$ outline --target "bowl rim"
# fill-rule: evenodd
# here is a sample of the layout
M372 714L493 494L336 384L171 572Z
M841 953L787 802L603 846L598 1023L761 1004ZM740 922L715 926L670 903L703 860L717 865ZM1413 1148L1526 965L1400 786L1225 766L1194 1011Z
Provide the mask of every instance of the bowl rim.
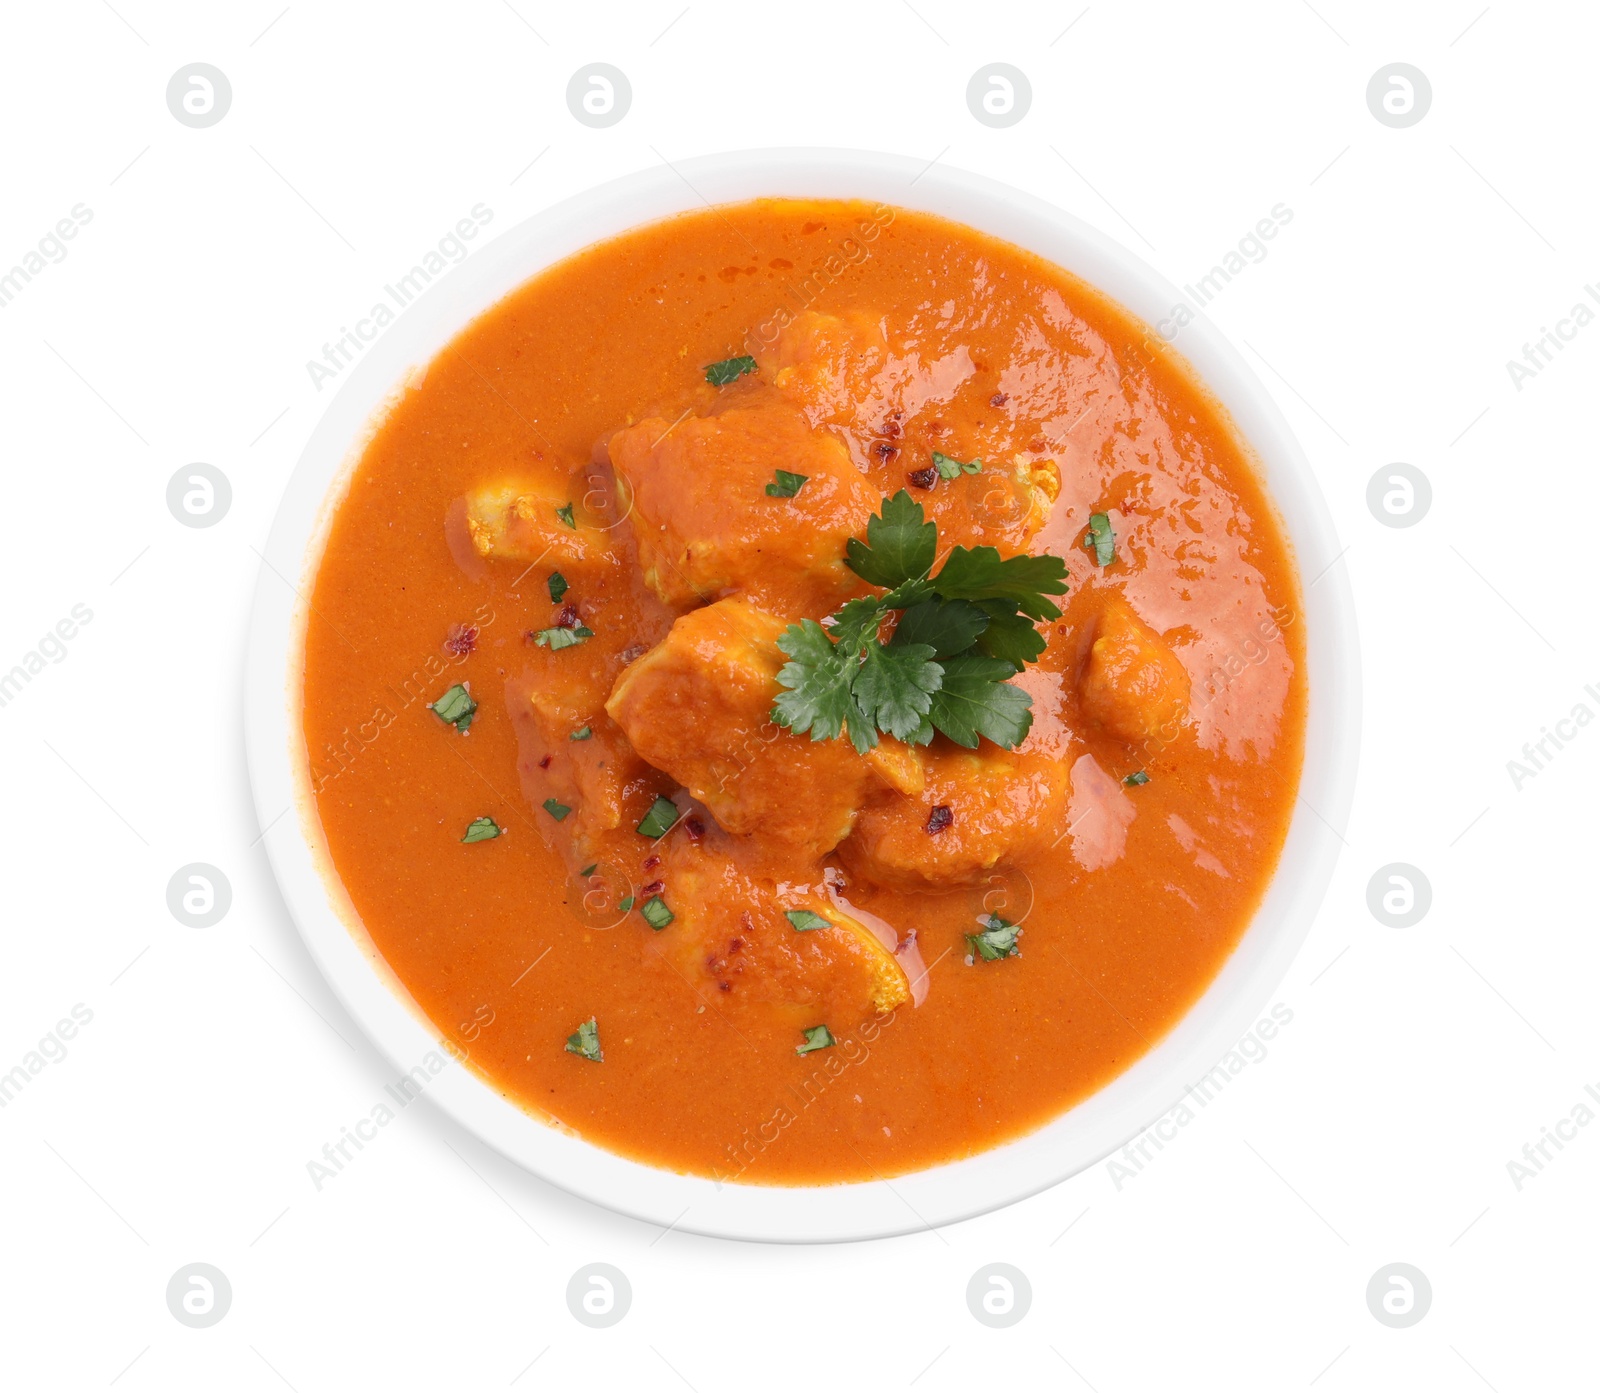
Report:
M957 1222L1027 1198L1098 1163L1169 1112L1254 1024L1288 971L1321 906L1338 856L1353 794L1360 730L1360 672L1354 606L1334 522L1301 446L1260 379L1203 313L1182 329L1181 353L1255 453L1257 469L1285 527L1300 572L1307 669L1306 745L1297 804L1274 877L1247 931L1204 993L1152 1049L1101 1089L1035 1130L976 1155L887 1179L798 1187L751 1185L680 1174L629 1159L529 1115L456 1058L366 937L327 855L305 771L298 682L309 589L329 523L364 446L406 380L482 312L547 267L587 245L677 213L766 196L863 199L943 216L1018 245L1084 279L1149 326L1186 301L1170 282L1098 230L1044 200L982 175L903 156L869 151L794 148L733 151L635 171L565 200L505 230L428 287L345 372L287 482L262 555L247 640L245 743L254 800L269 863L307 949L346 1010L402 1076L423 1067L427 1097L470 1133L542 1179L583 1198L646 1222L710 1236L766 1241L827 1242L890 1236Z

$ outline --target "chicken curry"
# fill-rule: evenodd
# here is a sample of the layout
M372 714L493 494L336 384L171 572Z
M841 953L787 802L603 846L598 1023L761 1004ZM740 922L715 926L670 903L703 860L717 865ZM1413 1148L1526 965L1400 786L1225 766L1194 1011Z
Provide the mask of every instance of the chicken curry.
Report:
M305 638L302 724L315 814L333 867L372 943L456 1056L532 1114L648 1164L748 1183L813 1184L890 1176L969 1155L1038 1127L1115 1077L1159 1040L1203 992L1242 935L1275 869L1299 783L1306 696L1297 578L1283 530L1230 423L1175 352L1097 290L1028 252L928 214L855 202L769 200L683 215L601 243L541 273L471 324L399 393L349 477L317 569Z

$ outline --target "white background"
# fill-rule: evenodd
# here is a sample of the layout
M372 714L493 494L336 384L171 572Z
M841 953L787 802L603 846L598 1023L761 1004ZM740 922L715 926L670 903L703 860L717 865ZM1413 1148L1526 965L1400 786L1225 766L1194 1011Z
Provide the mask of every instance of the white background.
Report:
M1506 1165L1599 1085L1592 814L1600 730L1590 727L1518 791L1506 763L1600 683L1593 631L1597 326L1517 391L1505 365L1598 282L1593 7L1464 3L966 5L943 0L809 5L255 4L66 3L8 8L1 274L80 202L94 218L0 313L5 475L0 672L82 603L94 618L0 713L6 859L0 1072L20 1062L77 1002L94 1020L1 1111L0 1383L20 1388L741 1388L1046 1386L1072 1389L1592 1388L1599 1125L1584 1127L1519 1192ZM1366 729L1348 848L1307 948L1278 995L1294 1019L1225 1094L1128 1180L1099 1167L1019 1206L945 1231L842 1248L758 1248L668 1233L590 1208L517 1171L423 1105L408 1110L320 1193L306 1164L377 1101L392 1076L320 982L272 885L249 798L241 745L242 632L281 484L324 405L304 366L478 202L493 209L492 233L606 177L695 154L762 144L865 145L984 171L1095 222L1180 283L1196 280L1280 201L1294 219L1210 307L1300 431L1347 544L1365 651ZM634 87L630 114L608 130L580 126L563 98L569 75L592 60L616 64ZM1432 910L1413 928L1386 928L1367 910L1367 881L1390 861L1417 865L1433 884ZM164 502L168 477L200 460L232 481L232 511L211 529L181 528ZM567 1279L595 1260L628 1274L634 1304L612 1329L585 1329L567 1311ZM967 111L967 79L994 59L1021 67L1034 89L1025 120L990 130ZM1391 130L1367 110L1368 77L1398 59L1428 74L1433 106L1419 125ZM219 125L188 129L165 106L168 77L193 60L223 69L234 99ZM225 871L234 903L215 928L184 927L166 909L168 878L197 860ZM1416 527L1382 527L1365 504L1368 478L1396 460L1428 475L1434 504ZM233 1305L213 1328L187 1329L166 1308L167 1279L195 1260L227 1273ZM1021 1268L1034 1293L1027 1317L996 1331L968 1314L967 1280L994 1260ZM1420 1324L1391 1330L1368 1312L1368 1278L1396 1260L1428 1274L1433 1304Z

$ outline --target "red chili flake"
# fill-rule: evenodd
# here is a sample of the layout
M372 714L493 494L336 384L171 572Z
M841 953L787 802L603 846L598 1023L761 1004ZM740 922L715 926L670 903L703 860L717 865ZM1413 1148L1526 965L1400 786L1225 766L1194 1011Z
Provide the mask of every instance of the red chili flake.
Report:
M728 951L730 955L735 954L741 951L744 945L744 939L737 937L730 940Z
M656 879L643 886L640 894L646 897L649 897L661 894L665 887L664 881L660 879Z
M724 992L731 992L732 988L732 983L724 980L718 982L719 989Z
M907 477L909 483L918 489L927 490L932 488L938 477L937 467L930 466L925 468L908 472Z
M886 420L882 433L891 440L899 438L903 432L903 425L904 411L895 411L890 414Z
M619 655L620 660L624 665L629 664L641 657L648 651L648 647L640 642L624 648Z
M446 651L456 656L465 657L474 650L479 632L478 628L472 625L454 624L448 630L444 645Z
M548 769L552 762L552 755L546 754L539 762L539 768L544 769Z
M900 448L886 441L879 441L874 446L874 452L880 460L887 462L897 457Z
M579 614L575 606L569 603L562 606L555 618L555 626L563 628L572 628L577 627L579 620Z
M926 825L926 832L931 835L936 835L951 826L954 820L953 811L949 805L938 805L931 810Z
M1008 395L1004 392L996 392L991 396L989 404L993 407L998 408L1003 407L1008 400Z
M684 823L685 830L691 842L699 842L705 834L705 827L702 821L697 817L691 816Z
M656 869L661 863L661 858L657 855L650 855L642 864L642 869L648 871Z

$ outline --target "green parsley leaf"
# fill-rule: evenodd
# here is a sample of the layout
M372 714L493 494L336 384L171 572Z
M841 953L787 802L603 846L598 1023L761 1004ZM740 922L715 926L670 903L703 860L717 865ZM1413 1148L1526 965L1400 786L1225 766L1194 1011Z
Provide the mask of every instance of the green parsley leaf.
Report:
M864 753L877 744L877 732L851 693L859 662L858 651L842 644L836 645L819 623L809 618L789 627L776 639L778 648L792 659L776 675L780 685L790 689L778 694L770 719L800 735L809 730L813 740L836 738L847 727L858 752Z
M795 1053L802 1056L812 1052L834 1046L836 1042L825 1023L804 1029L805 1044L795 1048Z
M625 914L634 908L635 900L634 896L630 895L620 900L618 906L619 911Z
M569 734L569 741L585 741L590 739L593 733L591 726L586 725L580 729Z
M1021 955L1018 940L1022 931L1020 925L1012 924L996 915L990 914L985 921L986 927L977 934L964 936L969 950L969 957L974 961L995 961L1005 957Z
M1039 633L1030 619L1018 612L1013 602L1001 600L986 600L978 603L989 619L988 626L977 639L977 648L983 655L1009 661L1018 672L1039 657L1047 647L1045 638Z
M481 817L474 820L469 824L461 841L467 844L498 838L503 831L491 817Z
M555 510L562 522L571 529L576 530L576 525L574 517L573 504L569 500L567 504Z
M872 584L890 588L927 576L936 556L937 528L934 523L925 521L922 506L914 501L907 490L903 489L883 503L880 515L867 521L867 543L854 538L848 539L846 564L857 575Z
M859 708L878 729L903 740L917 735L930 711L931 703L943 680L943 669L932 660L936 650L925 643L885 646L873 642L866 647L863 660L854 677L852 695Z
M807 481L809 476L790 472L780 469L774 469L775 482L765 485L765 491L768 496L779 498L790 498L796 496Z
M676 824L680 812L672 800L658 796L645 816L637 826L637 832L653 841L666 834Z
M588 1021L581 1024L573 1034L568 1037L565 1047L567 1051L594 1062L603 1062L603 1057L595 1018L591 1017Z
M1115 535L1107 513L1099 512L1091 514L1086 535L1082 544L1088 550L1093 551L1097 564L1102 567L1110 566L1115 558Z
M478 707L465 684L456 684L448 689L430 708L445 723L453 725L460 732L465 733L470 726Z
M979 473L983 467L981 457L968 462L963 462L950 456L945 455L938 451L932 451L932 461L941 479L953 480L963 473L971 475Z
M548 579L547 584L552 603L560 603L563 597L569 590L569 584L560 572L553 572Z
M570 806L561 803L553 797L544 801L543 808L558 822L564 821L572 810Z
M786 917L796 931L808 931L832 927L832 922L809 910L786 911Z
M594 874L598 867L598 863L592 863L579 872L580 877L586 878Z
M665 929L676 918L661 896L657 895L646 900L640 907L640 913L653 930L658 932Z
M770 713L775 724L820 741L847 733L861 755L875 747L880 731L917 744L928 744L937 729L968 748L976 748L980 735L1011 749L1025 737L1032 722L1030 696L1006 681L1046 650L1034 621L1059 618L1062 610L1047 596L1066 593L1066 566L1059 557L1023 555L1002 559L995 547L954 548L937 576L928 575L937 553L937 528L903 489L867 525L867 542L847 540L847 565L863 579L890 592L851 600L821 623L807 619L787 627L776 644L790 660L777 673L781 690ZM881 627L899 609L900 617L889 643L879 642Z
M988 545L974 548L954 547L934 581L937 592L946 598L979 601L994 599L1012 602L1016 608L1036 620L1060 618L1061 610L1046 596L1067 593L1066 565L1058 556L1022 554L1002 559L997 549Z
M579 624L571 628L555 627L540 630L535 633L536 646L547 647L552 651L557 651L575 646L594 636L593 631L586 626Z
M757 368L756 360L750 355L740 355L706 365L704 372L706 381L715 386L722 386L734 381L743 375L756 372Z
M990 623L990 617L982 608L964 600L929 599L904 610L894 633L892 646L925 645L933 648L933 658L944 659L966 651Z
M1014 673L1008 661L975 655L961 655L944 663L942 688L933 695L929 715L933 725L957 743L969 749L977 747L980 734L1004 748L1014 748L1026 737L1032 721L1030 694L1004 680Z
M1150 778L1147 772L1140 770L1125 777L1122 781L1125 786L1135 787L1144 785L1150 782Z

